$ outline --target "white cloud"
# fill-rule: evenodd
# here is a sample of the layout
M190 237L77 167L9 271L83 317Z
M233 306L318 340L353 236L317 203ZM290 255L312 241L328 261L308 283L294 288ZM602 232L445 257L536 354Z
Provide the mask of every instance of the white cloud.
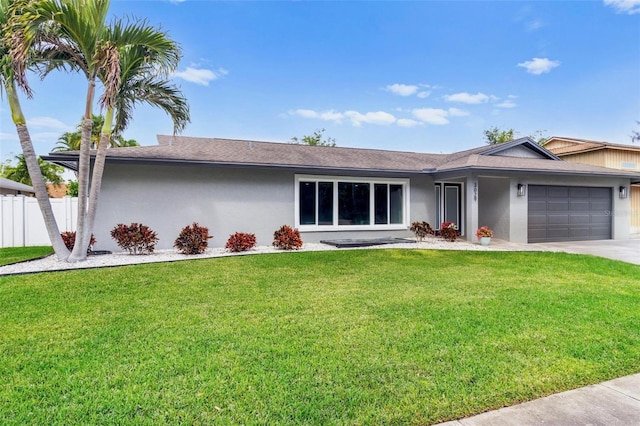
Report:
M420 124L418 121L410 119L402 118L397 120L397 125L401 127L414 127Z
M554 61L547 58L534 58L530 61L527 61L517 64L518 67L522 67L526 69L528 73L532 74L537 75L550 72L554 68L560 66L560 61Z
M305 109L299 109L295 110L289 111L289 115L295 115L306 118L311 118L320 119L326 121L333 121L339 123L343 120L345 114L331 110L326 111L322 112L317 112L313 110Z
M418 86L414 85L410 85L400 84L396 83L391 85L386 86L385 90L397 95L402 96L410 96L415 94L418 90Z
M218 70L213 70L201 68L196 68L193 66L189 66L183 71L178 71L173 74L173 77L181 78L189 82L205 86L208 86L211 81L214 81L228 74L228 71L220 67Z
M640 13L640 0L604 0L605 6L609 6L615 9L616 13L620 13L627 14L631 15Z
M483 93L472 94L465 92L458 93L444 96L445 100L452 102L456 102L468 104L476 104L485 103L489 101L494 96L489 96Z
M449 123L448 117L449 113L448 111L441 109L427 108L413 109L412 112L413 116L419 120L426 123L436 125L444 125Z
M418 93L417 92L417 97L423 99L429 97L431 93L431 91L422 91Z
M508 99L496 105L494 105L498 108L513 108L517 106L517 105L512 99Z
M461 109L455 108L449 108L448 110L448 114L453 117L453 116L457 117L468 116L469 114L468 112Z
M73 127L66 124L57 119L49 117L34 117L27 119L27 125L31 128L42 128L61 131L62 132L73 130Z
M364 114L356 111L345 111L344 116L350 119L352 124L357 127L360 127L362 123L374 124L381 125L387 125L392 124L397 120L393 115L386 112L381 111L373 112L368 112Z
M536 31L546 26L546 23L545 23L539 19L533 19L526 24L527 30L531 32Z

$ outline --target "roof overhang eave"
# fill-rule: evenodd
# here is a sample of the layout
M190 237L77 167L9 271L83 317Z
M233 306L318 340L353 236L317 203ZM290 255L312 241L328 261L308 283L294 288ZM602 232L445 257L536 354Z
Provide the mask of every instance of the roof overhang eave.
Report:
M559 170L538 169L520 168L501 168L477 166L463 166L465 167L460 167L443 170L438 170L437 173L441 174L453 172L470 171L474 172L481 171L502 172L511 174L516 173L550 174L565 175L578 175L595 176L617 178L628 178L633 180L636 179L640 179L640 176L636 173L616 173L614 168L611 172L585 171Z
M110 163L119 163L123 164L128 163L147 164L170 165L209 166L231 168L250 168L269 169L286 170L309 173L321 172L325 173L329 172L334 173L367 173L391 175L422 175L426 173L433 173L436 169L424 169L420 170L402 169L368 168L303 165L280 164L258 163L224 162L182 159L150 158L139 158L107 156L106 161ZM41 157L45 160L60 165L73 171L77 171L78 167L78 161L76 157L55 154ZM95 159L95 155L91 155L91 162Z

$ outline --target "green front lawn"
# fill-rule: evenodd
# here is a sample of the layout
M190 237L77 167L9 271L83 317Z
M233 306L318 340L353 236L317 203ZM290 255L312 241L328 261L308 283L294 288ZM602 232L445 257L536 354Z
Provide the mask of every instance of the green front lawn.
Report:
M23 247L1 248L0 251L0 266L40 258L54 253L51 246L31 246L29 247Z
M0 278L0 424L426 424L456 418L640 371L640 267L595 257L550 253L464 252L403 250L365 250L259 255Z

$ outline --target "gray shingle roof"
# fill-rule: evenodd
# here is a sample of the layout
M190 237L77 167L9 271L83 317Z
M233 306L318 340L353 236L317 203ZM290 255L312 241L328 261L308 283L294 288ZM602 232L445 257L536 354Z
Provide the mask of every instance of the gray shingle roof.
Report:
M127 147L108 150L107 161L161 162L280 168L288 168L309 170L360 171L406 173L444 172L463 169L488 169L508 171L530 171L556 173L608 175L640 178L640 174L601 167L567 162L554 159L525 158L499 155L502 148L485 146L451 154L436 154L353 148L315 146L255 141L158 135L159 146ZM78 156L77 152L51 153L46 159L68 166ZM524 138L504 145L508 148L522 144L526 145L534 143Z

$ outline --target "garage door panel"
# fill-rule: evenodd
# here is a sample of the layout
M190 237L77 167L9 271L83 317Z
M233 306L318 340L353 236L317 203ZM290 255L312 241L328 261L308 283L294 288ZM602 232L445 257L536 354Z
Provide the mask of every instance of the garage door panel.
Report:
M530 215L529 218L529 225L532 226L541 225L546 228L547 220L547 216L545 215Z
M553 187L549 186L547 190L547 195L549 199L559 198L565 200L569 197L569 188L567 187Z
M609 200L609 202L603 201L592 201L590 204L590 210L595 213L600 212L603 214L607 214L605 213L611 210L611 204Z
M569 192L569 196L572 198L583 198L587 199L590 198L590 193L589 188L571 188Z
M580 201L572 201L574 200L570 201L570 210L574 212L588 212L590 209L590 203L588 200Z
M547 217L547 222L549 226L558 225L568 225L569 223L569 216L565 214L559 215L549 214Z
M612 225L610 212L612 207L611 188L574 187L560 186L528 185L528 237L530 242L572 241L604 239L610 239Z
M569 210L569 202L567 201L558 201L552 200L554 201L548 201L547 206L547 210L550 211L565 211Z
M529 204L529 211L532 212L546 212L547 210L547 205L546 201L531 201Z
M569 224L574 225L587 225L591 223L591 216L587 214L583 215L573 215L569 216Z

